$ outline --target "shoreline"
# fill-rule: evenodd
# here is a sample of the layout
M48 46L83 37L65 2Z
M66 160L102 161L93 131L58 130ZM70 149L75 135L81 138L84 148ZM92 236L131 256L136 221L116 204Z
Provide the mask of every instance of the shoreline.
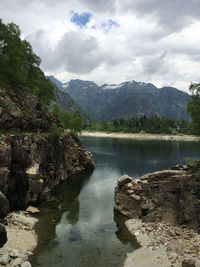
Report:
M200 235L192 229L181 227L175 226L170 224L162 223L148 223L142 222L138 219L128 219L125 224L130 234L136 238L141 247L137 249L132 252L128 253L124 263L124 267L131 267L134 265L138 267L143 267L147 266L156 267L167 267L196 266L200 266L199 247L195 245L200 243ZM188 263L188 265L183 265L183 262Z
M29 262L29 256L31 256L36 246L37 246L38 238L34 229L35 224L39 221L35 218L28 212L24 211L15 211L8 214L4 220L5 224L1 223L5 228L7 232L7 238L8 240L2 248L0 248L0 266L2 266L1 264L8 267L21 266L21 264L25 263L27 264L23 266L32 266ZM4 265L3 261L4 259Z
M158 134L140 133L116 133L98 132L94 132L82 131L82 133L78 136L83 137L95 137L121 138L129 139L142 140L156 140L175 141L190 141L195 142L199 141L199 138L195 136L191 135L170 135Z

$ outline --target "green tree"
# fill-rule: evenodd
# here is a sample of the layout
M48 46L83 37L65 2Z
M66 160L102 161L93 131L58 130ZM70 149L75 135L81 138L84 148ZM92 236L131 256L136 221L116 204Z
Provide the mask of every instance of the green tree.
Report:
M53 107L52 112L56 118L57 116L58 120L60 117L61 111L58 105L56 104L54 104Z
M75 135L81 132L83 127L83 124L82 119L80 115L80 112L79 111L75 111L70 121L70 128Z
M191 126L192 132L199 136L200 134L200 84L198 83L195 83L191 84L189 89L191 93L192 100L188 103L187 110L191 116Z
M0 18L0 85L16 89L22 87L27 87L40 98L41 102L49 106L51 100L55 99L54 91L54 87L51 82L47 79L42 71L39 67L41 61L39 57L34 53L30 43L25 40L21 40L21 33L19 28L15 23L10 23L5 25Z
M65 129L69 129L70 127L70 121L72 118L72 116L69 112L65 110L61 110L60 115L60 119Z

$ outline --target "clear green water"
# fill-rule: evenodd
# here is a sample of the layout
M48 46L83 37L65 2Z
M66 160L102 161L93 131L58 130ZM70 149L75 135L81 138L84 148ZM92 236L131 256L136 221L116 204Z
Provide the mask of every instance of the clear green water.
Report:
M190 157L194 159L198 158L200 154L200 144L188 142L150 141L138 141L122 139L98 138L85 138L80 138L87 148L93 153L96 164L96 169L92 172L84 172L63 183L55 189L54 195L57 201L43 203L36 230L39 237L39 244L30 260L34 266L42 266L49 267L53 266L74 267L105 267L122 266L127 253L136 249L138 245L135 240L131 237L124 226L124 218L118 214L114 214L114 188L118 177L125 173L135 178L145 173L168 168L173 165L183 163L186 157Z

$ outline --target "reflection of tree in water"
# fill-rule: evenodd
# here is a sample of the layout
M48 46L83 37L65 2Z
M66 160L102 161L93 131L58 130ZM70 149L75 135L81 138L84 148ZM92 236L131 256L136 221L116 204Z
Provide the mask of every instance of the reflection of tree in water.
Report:
M68 211L66 218L69 223L73 225L74 225L78 222L79 218L79 206L80 206L79 202L78 197L81 191L85 185L89 180L92 174L92 171L86 171L73 177L56 188L54 194L60 203L62 212L64 211Z
M120 242L124 244L125 245L129 243L130 243L133 248L135 249L140 247L140 246L137 242L136 238L132 236L125 225L125 222L128 218L124 216L115 210L114 211L114 220L118 229L115 233L117 238L121 241Z
M38 245L35 250L33 255L30 259L33 265L36 266L36 255L43 250L49 250L57 245L57 241L55 240L56 236L56 225L60 222L63 212L69 211L67 213L66 219L68 223L74 225L78 223L79 217L79 202L78 197L81 191L85 185L89 180L93 172L94 171L84 171L79 174L72 177L65 181L61 184L56 187L53 192L53 200L42 203L41 207L41 211L39 215L38 214L39 223L37 223L35 228L38 239ZM45 228L45 236L42 234Z
M77 224L77 223L79 219L79 200L77 199L75 199L74 203L72 203L69 209L69 211L67 215L66 214L66 219L68 222L68 223L73 225Z

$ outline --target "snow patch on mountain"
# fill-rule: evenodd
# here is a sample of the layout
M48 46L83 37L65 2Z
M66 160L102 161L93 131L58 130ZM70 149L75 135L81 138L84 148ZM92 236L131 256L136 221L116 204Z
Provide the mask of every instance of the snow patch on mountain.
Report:
M68 88L69 84L69 82L62 84L63 89L64 89Z
M114 85L116 84L112 85L105 85L107 86L103 87L103 90L112 89L117 89L123 86L122 84L118 85Z

